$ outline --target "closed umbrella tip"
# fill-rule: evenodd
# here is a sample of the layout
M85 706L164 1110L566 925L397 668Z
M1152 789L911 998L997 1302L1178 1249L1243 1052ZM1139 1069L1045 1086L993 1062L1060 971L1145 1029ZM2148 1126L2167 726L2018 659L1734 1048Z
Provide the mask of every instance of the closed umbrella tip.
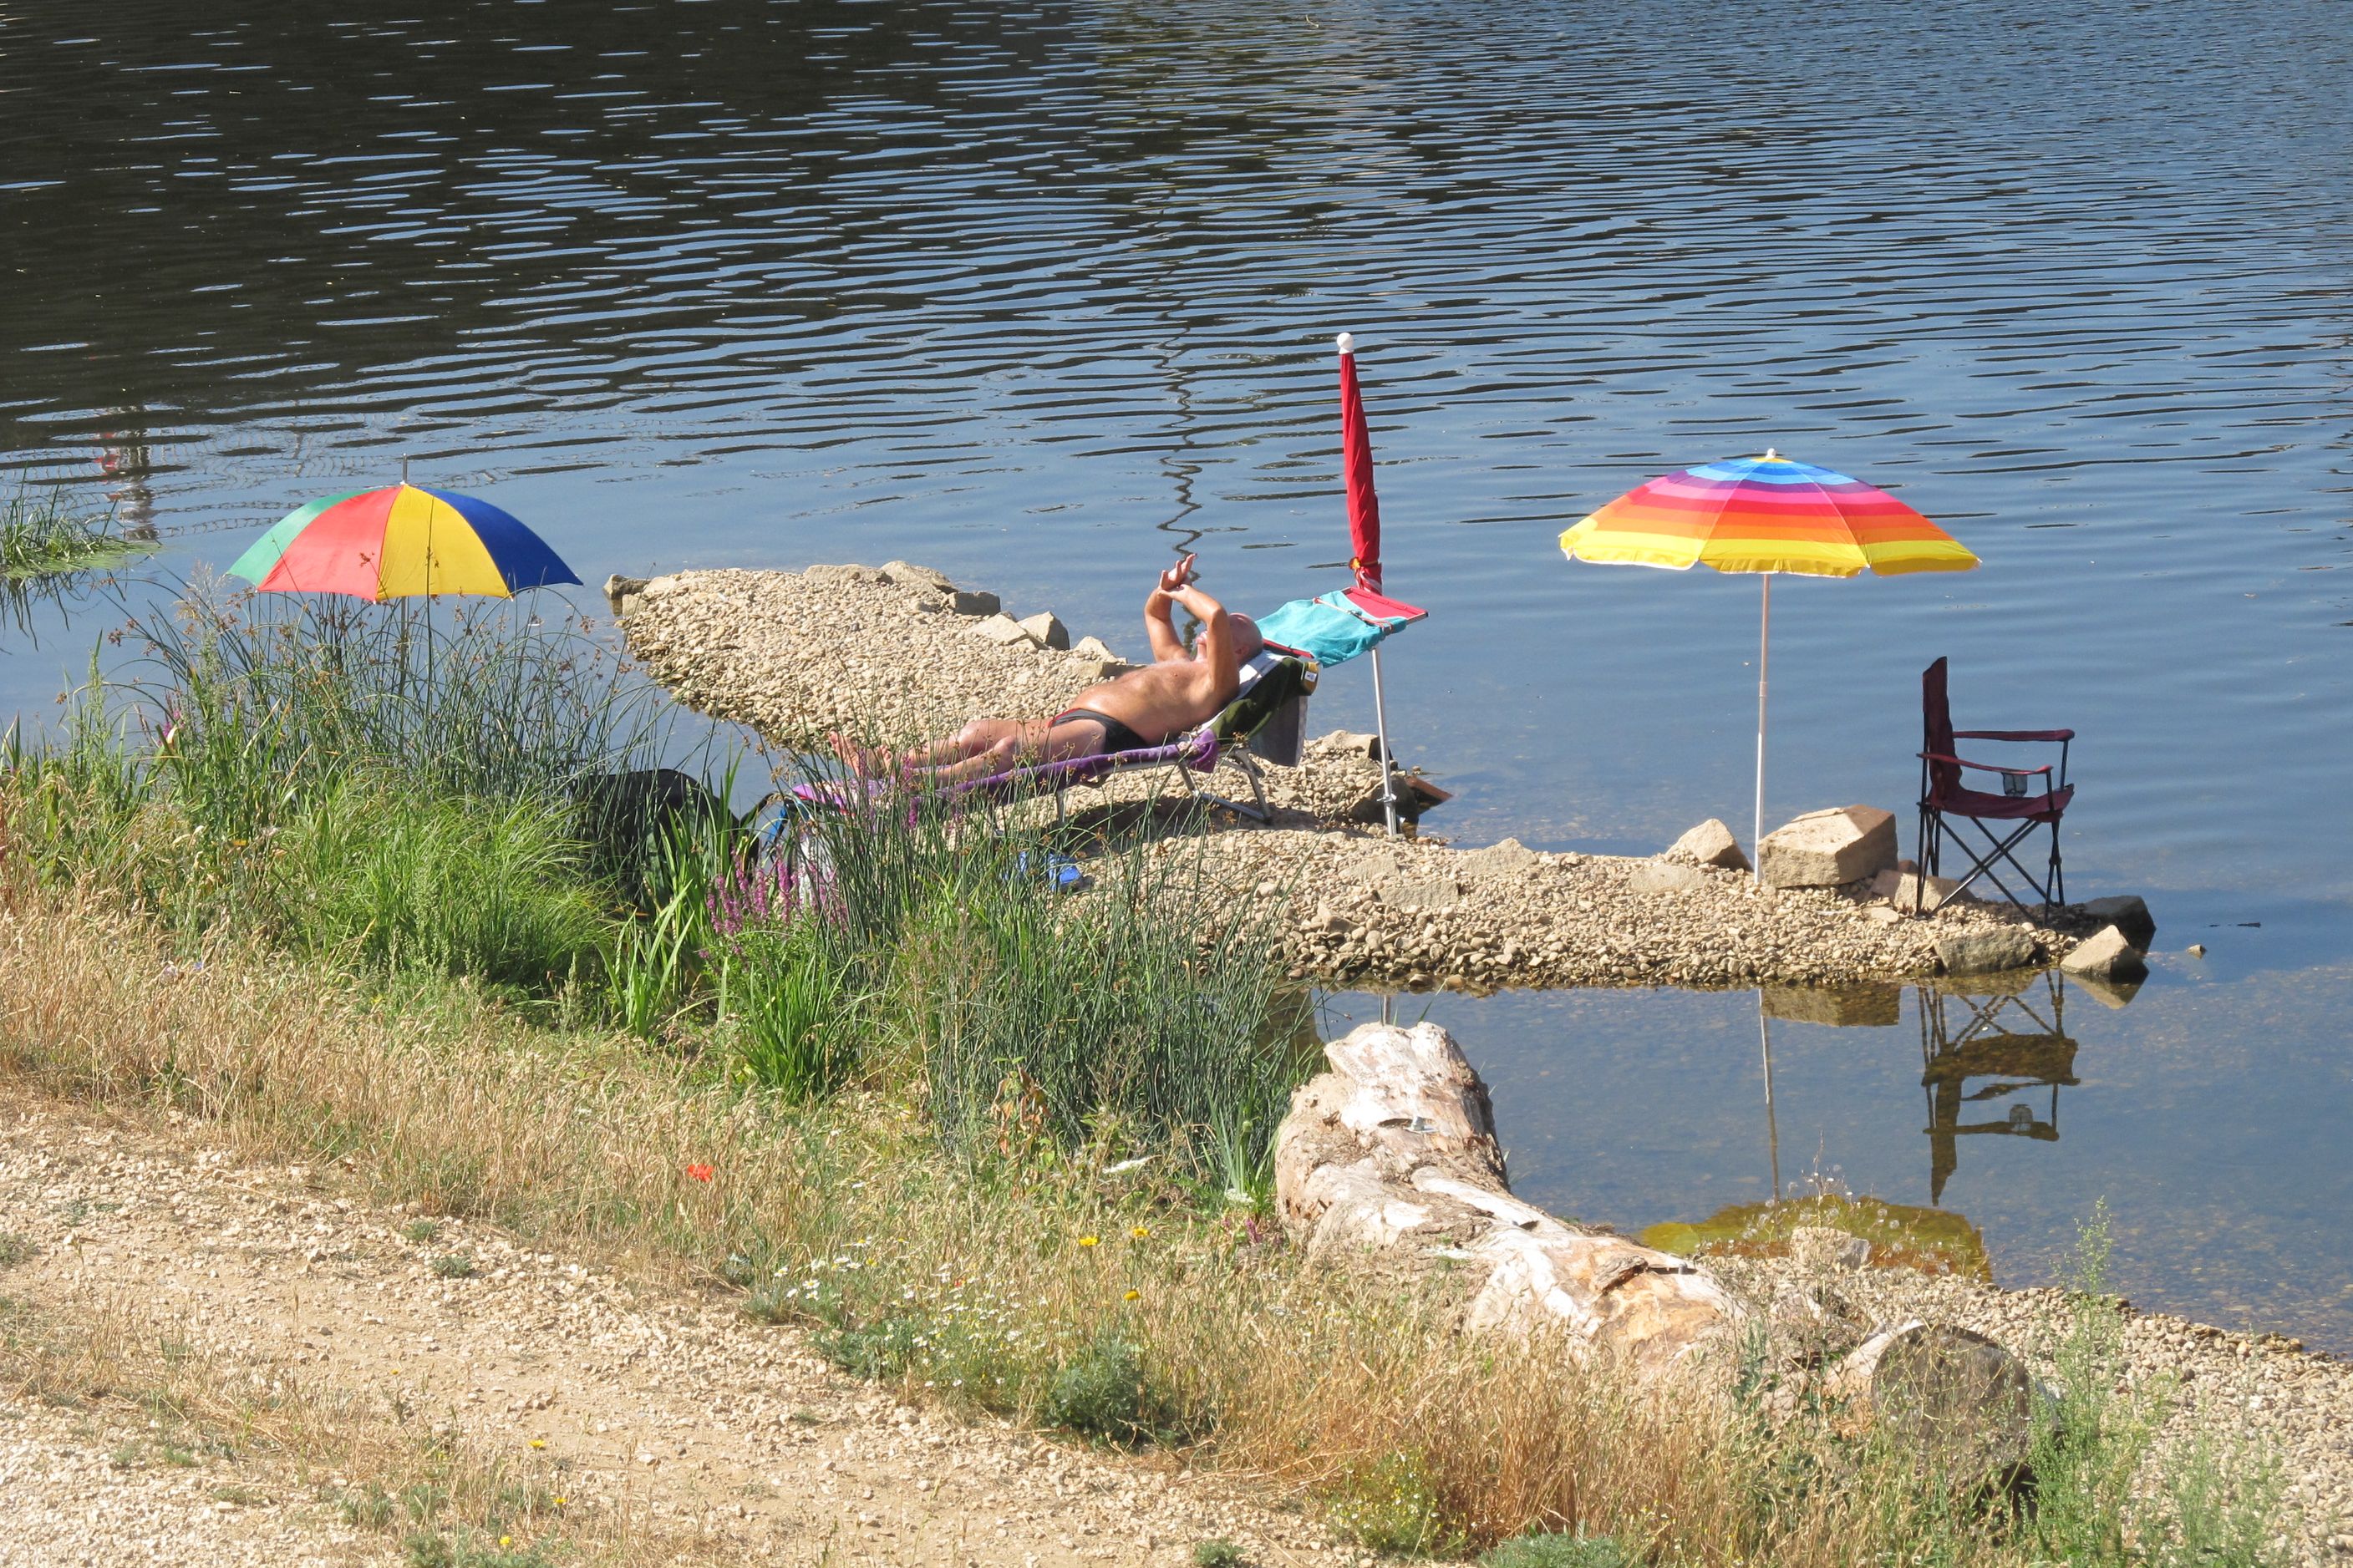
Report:
M1355 344L1354 333L1345 331L1338 334L1336 341L1338 352L1344 355L1353 354Z

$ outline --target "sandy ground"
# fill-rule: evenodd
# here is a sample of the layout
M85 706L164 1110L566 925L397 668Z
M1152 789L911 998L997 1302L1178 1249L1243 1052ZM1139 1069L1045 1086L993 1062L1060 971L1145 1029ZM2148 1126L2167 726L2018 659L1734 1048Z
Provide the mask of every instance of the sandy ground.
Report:
M630 1286L590 1262L525 1250L487 1227L448 1221L429 1244L406 1238L406 1216L353 1205L317 1172L239 1166L192 1126L157 1128L17 1100L0 1104L0 1284L9 1334L71 1324L131 1302L156 1333L178 1334L235 1373L301 1381L317 1400L406 1405L412 1423L511 1458L573 1508L630 1521L628 1562L1046 1565L1189 1563L1195 1542L1227 1537L1259 1564L1334 1564L1358 1560L1298 1515L1244 1498L1228 1479L1185 1473L1172 1458L1110 1457L997 1424L968 1424L912 1409L828 1369L797 1331L748 1321L726 1300ZM0 1385L0 1563L340 1564L400 1561L398 1534L353 1529L321 1496L333 1482L248 1446L231 1457L194 1439L166 1453L147 1408L120 1395L62 1405ZM470 1257L474 1278L440 1278L435 1259Z
M239 1164L194 1123L166 1125L17 1099L0 1101L0 1337L16 1342L128 1314L135 1331L179 1339L233 1381L301 1389L320 1406L406 1412L404 1430L503 1461L597 1527L593 1562L1045 1565L1188 1563L1195 1542L1225 1537L1267 1567L1368 1563L1299 1514L1223 1477L1188 1473L1168 1456L1112 1457L1010 1427L919 1411L828 1369L797 1331L746 1321L725 1298L628 1284L594 1262L524 1249L490 1227L445 1220L430 1242L409 1239L410 1216L352 1204L329 1172ZM225 1431L162 1423L130 1384L84 1398L0 1382L0 1564L370 1564L405 1562L400 1531L355 1528L332 1501L360 1483L331 1449L296 1457ZM2353 1368L2277 1336L2245 1336L2158 1315L2135 1315L2126 1340L2133 1374L2173 1380L2191 1397L2176 1430L2232 1431L2280 1463L2290 1508L2280 1527L2292 1561L2320 1566L2353 1559ZM1919 1317L1976 1328L2028 1352L2058 1314L2057 1298L1896 1271L1823 1272L1789 1264L1731 1262L1721 1272L1736 1291L1761 1301L1789 1282L1829 1292L1861 1323ZM470 1258L472 1278L442 1278L436 1258Z

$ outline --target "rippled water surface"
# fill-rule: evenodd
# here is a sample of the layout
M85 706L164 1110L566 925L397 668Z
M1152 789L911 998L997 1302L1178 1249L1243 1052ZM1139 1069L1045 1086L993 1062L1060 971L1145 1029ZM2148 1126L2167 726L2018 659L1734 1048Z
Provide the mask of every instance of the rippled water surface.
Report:
M1255 606L1330 584L1344 555L1329 336L1361 335L1395 590L1435 610L1388 661L1402 748L1460 792L1443 827L1465 839L1647 851L1706 815L1745 820L1754 708L1755 583L1565 564L1551 542L1564 524L1654 472L1770 445L1893 488L1985 557L1969 576L1788 583L1775 599L1773 813L1910 796L1920 667L1947 653L1965 722L2077 728L2071 889L2147 892L2176 954L2124 1012L2082 1004L2059 1137L1968 1135L1938 1197L1983 1224L2005 1279L2042 1278L2095 1196L2119 1206L2124 1285L2139 1300L2284 1326L2353 1347L2345 1004L2353 998L2352 770L2353 317L2353 16L2332 4L1821 5L1781 17L1699 5L1043 6L680 4L604 10L482 0L378 23L307 7L0 7L0 460L30 481L106 492L160 541L159 573L219 565L291 505L398 474L490 495L542 530L587 579L679 566L913 557L1134 647L1136 603L1170 549L1198 542L1214 591ZM1528 1191L1620 1224L1698 1216L1765 1190L1755 997L1588 994L1439 1003L1492 1076ZM1781 1163L1926 1202L1918 998L1894 1026L1776 1026ZM0 642L0 696L43 712L110 613L36 601ZM1319 721L1363 725L1368 697L1353 670L1326 683Z

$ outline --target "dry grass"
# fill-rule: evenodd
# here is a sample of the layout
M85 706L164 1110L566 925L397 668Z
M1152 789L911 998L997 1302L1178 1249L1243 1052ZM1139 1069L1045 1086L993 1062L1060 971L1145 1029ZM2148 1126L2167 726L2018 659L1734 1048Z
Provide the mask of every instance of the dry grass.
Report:
M1437 1308L1356 1279L1310 1272L1239 1217L1205 1213L1194 1190L1022 1143L1018 1106L1006 1122L1008 1158L959 1163L928 1139L918 1087L786 1109L617 1037L533 1028L483 1005L379 1011L347 983L247 947L176 954L151 924L95 893L56 893L15 882L0 910L0 1074L57 1095L200 1113L253 1157L339 1162L378 1199L473 1215L648 1272L744 1286L755 1310L808 1322L837 1359L932 1397L1037 1418L1066 1370L1108 1344L1133 1346L1137 1423L1210 1460L1320 1499L1366 1540L1422 1552L1484 1543L1532 1527L1616 1534L1663 1561L1695 1564L2024 1562L1992 1532L1954 1518L1949 1489L1805 1416L1768 1426L1753 1397L1663 1399L1541 1344L1516 1348L1457 1335Z

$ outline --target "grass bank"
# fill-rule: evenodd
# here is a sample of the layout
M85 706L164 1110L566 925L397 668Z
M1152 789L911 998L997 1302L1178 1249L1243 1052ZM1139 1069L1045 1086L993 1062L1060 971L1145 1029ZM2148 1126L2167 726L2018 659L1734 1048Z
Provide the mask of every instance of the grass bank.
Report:
M10 849L0 880L0 1071L52 1094L203 1115L254 1155L340 1165L380 1199L467 1215L739 1295L751 1316L801 1325L837 1363L912 1394L1124 1447L1159 1445L1295 1489L1366 1545L1399 1555L1452 1554L1504 1543L1511 1563L2264 1563L2263 1489L2211 1456L2160 1473L2147 1464L2167 1391L2119 1386L2115 1311L2091 1289L2051 1334L2068 1392L2041 1432L2037 1506L1991 1505L1812 1406L1785 1411L1776 1370L1759 1361L1725 1401L1668 1405L1548 1345L1463 1339L1437 1303L1301 1263L1264 1211L1265 1142L1301 1061L1302 1019L1248 928L1203 926L1180 870L1104 879L1122 893L1071 902L1033 874L1046 846L938 805L826 820L793 867L741 859L712 823L618 854L588 844L572 785L638 747L624 686L580 644L491 622L470 651L436 647L434 685L390 624L260 626L213 605L153 636L139 678L91 694L56 745L17 748L4 783Z

